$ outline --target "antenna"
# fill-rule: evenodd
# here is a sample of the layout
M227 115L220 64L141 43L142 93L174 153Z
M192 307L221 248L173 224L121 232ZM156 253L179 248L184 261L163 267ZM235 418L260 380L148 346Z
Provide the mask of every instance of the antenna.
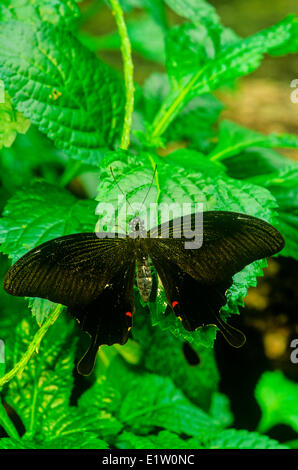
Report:
M140 206L139 212L139 214L145 202L152 187L154 179L156 174L157 169L157 165L156 163L154 170L152 180L149 187L147 192ZM115 177L112 167L110 165L110 169L111 173L116 185L124 197L125 199L132 211L133 213L133 208L129 201L127 200L126 196L122 190Z
M110 165L110 170L115 183L118 188L124 197L126 201L130 207L132 209L133 209L131 205L127 199L126 196L122 190L115 177L114 174L112 167Z
M145 196L141 205L141 209L146 199L147 198L150 191L152 187L154 179L156 174L157 168L157 164L155 164L154 172L153 175L151 183L147 192Z

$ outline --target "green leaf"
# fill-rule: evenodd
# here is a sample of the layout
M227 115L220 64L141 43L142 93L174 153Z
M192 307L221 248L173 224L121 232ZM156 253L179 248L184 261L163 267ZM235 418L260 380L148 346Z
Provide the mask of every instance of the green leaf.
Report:
M30 125L30 121L24 117L20 112L15 111L10 98L6 91L5 96L4 104L0 102L0 150L3 147L10 147L13 143L18 133L25 134L28 130Z
M133 431L142 434L146 434L157 427L171 431L185 434L189 436L198 436L205 432L219 429L219 425L203 411L199 408L193 405L173 383L170 378L147 373L140 373L136 374L131 371L129 375L123 373L127 370L122 366L118 367L117 361L113 360L110 365L107 372L107 376L114 388L118 389L122 399L117 411L117 418Z
M207 19L215 24L220 22L219 18L214 7L204 0L166 0L167 5L175 11L179 15L183 17L187 18L193 22L197 25L200 25L202 20L206 20Z
M199 443L196 439L183 439L176 434L171 432L165 431L161 431L157 434L149 434L146 436L141 436L131 432L124 431L118 438L116 443L116 447L120 449L179 449L198 449L202 448Z
M91 433L98 438L109 440L119 433L122 428L122 424L109 413L104 410L100 410L90 402L88 408L70 406L66 406L58 412L44 418L41 435L35 437L41 442L45 439L49 439L49 437L57 441L64 438L64 436L70 436L78 441L81 433Z
M166 15L166 10L165 5L163 0L120 0L120 3L123 9L128 12L133 8L144 8L154 19L160 26L166 27L167 22Z
M76 341L73 335L73 323L69 324L64 317L60 317L50 329L44 339L36 356L30 360L25 369L10 382L8 391L5 396L5 400L10 404L20 417L26 429L26 437L31 438L40 435L46 428L47 438L51 428L49 423L55 423L64 410L68 406L73 384L73 373ZM10 335L5 341L9 346L7 351L12 351L12 356L8 357L8 363L14 365L19 361L26 350L34 333L34 320L24 318L17 326L14 335Z
M283 55L290 53L296 53L298 50L298 18L296 17L293 22L292 27L292 31L291 38L289 38L286 42L275 48L270 51L270 55L276 56Z
M258 427L259 432L266 432L275 425L282 424L290 426L297 432L298 430L298 405L297 401L298 385L285 377L281 371L268 372L263 373L255 389L255 397L261 409L262 415Z
M56 304L46 299L38 298L30 298L29 301L28 305L31 310L32 314L32 316L36 318L36 322L40 327L43 322L53 311L56 307Z
M94 231L96 222L95 213L95 203L91 200L78 200L66 190L43 182L38 182L30 185L27 189L18 192L7 202L0 225L1 252L6 254L14 261L36 246L53 238L77 232ZM33 298L29 300L29 305L38 324L41 325L43 321L53 310L56 304L44 299Z
M283 169L290 166L294 167L298 164L270 148L252 146L247 148L240 153L224 159L224 164L230 177L238 179L245 179L254 177L258 175L262 175L269 174L275 171Z
M95 203L91 200L79 200L65 190L44 182L38 182L30 185L25 189L18 192L9 200L3 214L0 224L1 251L14 260L25 254L29 250L38 245L46 241L60 236L77 232L94 231L96 221L94 213L95 209Z
M54 141L56 146L68 152L71 157L96 166L103 154L103 150L112 144L121 130L124 96L122 83L112 69L100 61L69 32L50 24L40 23L32 25L14 21L2 23L0 34L0 59L4 65L1 67L0 74L16 108L37 125L39 129Z
M230 429L213 434L208 432L201 438L182 439L175 434L165 431L160 432L156 435L140 436L130 432L123 432L119 437L117 441L117 447L123 449L211 449L285 449L289 447L280 444L275 440L271 439L254 432L250 432L243 430Z
M203 440L204 448L211 449L287 449L288 447L284 445L280 444L275 440L257 433L244 430L229 429L220 432L211 436L206 435Z
M176 64L175 70L178 74L175 78L176 85L167 96L155 118L150 129L153 138L162 135L175 117L194 95L204 94L230 83L239 77L251 73L259 66L264 55L292 40L296 33L296 17L290 16L275 25L247 38L237 40L228 32L222 41L222 28L218 26L216 22L205 21L201 28L207 28L208 34L212 39L214 46L210 57L207 53L202 43L205 36L201 35L201 43L198 36L191 35L190 46L187 46L187 62L191 66L185 68L185 74L183 78L183 66L185 58L184 51L185 45L177 50L177 43L172 40L171 47L167 47L167 61ZM190 57L193 50L193 63L202 65L191 73L192 61ZM199 51L205 50L202 57L202 51L199 58L194 45L196 38L197 40ZM187 38L181 37L179 42L182 43ZM172 51L175 59L171 60ZM206 60L203 66L202 58Z
M68 160L67 156L61 151L57 150L53 143L34 126L33 124L25 135L19 134L14 142L13 146L8 148L3 148L0 152L0 177L1 183L7 192L8 198L17 190L27 185L29 181L35 180L37 174L42 178L46 179L48 183L57 183L57 179L60 177L59 173L63 168ZM40 158L41 154L43 158Z
M219 100L210 94L203 95L194 97L183 109L180 113L169 126L164 136L167 141L188 140L196 149L204 150L210 146L210 139L214 137L215 133L213 127L216 122L223 107ZM153 73L145 82L143 86L139 97L136 98L134 121L134 129L145 131L147 123L151 122L170 90L169 81L167 75L159 73Z
M298 228L298 166L296 162L294 162L287 167L286 165L282 170L276 172L251 178L249 181L264 187L272 193L278 204L278 217L275 225L284 237L286 242L285 246L281 253L284 256L289 256L298 259L297 248L297 244L298 238L297 234Z
M57 25L65 27L72 28L80 17L80 11L77 5L79 0L30 0L30 2L23 0L2 0L0 7L0 22L16 19L25 22L32 23L40 21L45 21Z
M221 393L217 392L212 395L212 401L209 413L213 418L215 420L223 427L227 427L232 425L234 418L230 408L230 402L228 397Z
M108 444L104 441L98 438L95 433L87 432L82 432L74 436L67 436L62 438L60 437L56 439L46 439L41 442L34 440L30 440L25 438L19 439L4 438L0 439L0 449L69 449L108 449Z
M161 328L152 327L147 308L141 306L139 296L135 295L136 312L134 318L134 325L132 331L133 338L138 341L143 350L143 366L149 371L163 376L167 376L171 378L176 386L194 403L208 413L211 402L213 393L217 390L219 378L213 350L197 345L195 339L191 338L192 342L188 346L189 350L192 351L194 356L197 356L198 364L193 365L188 362L184 351L186 346L183 339L183 335L176 337L162 330L162 322L158 323ZM165 306L163 305L161 315L164 315Z
M209 157L212 161L224 160L232 156L237 155L249 147L262 147L273 148L277 147L292 148L298 148L298 137L294 135L284 134L279 135L275 134L264 135L255 131L248 129L230 121L225 120L220 123L219 129L218 142L216 146L210 154Z

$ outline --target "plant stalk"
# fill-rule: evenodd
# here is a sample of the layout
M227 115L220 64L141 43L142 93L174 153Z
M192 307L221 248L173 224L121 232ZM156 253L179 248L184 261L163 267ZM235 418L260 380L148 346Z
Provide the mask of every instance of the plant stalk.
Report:
M22 357L10 371L0 378L0 390L4 384L8 382L18 374L22 372L28 363L32 356L38 349L43 338L52 324L57 320L63 308L59 303L54 310L47 318L39 329L35 334L27 349L26 353Z
M110 0L110 3L117 26L121 42L121 50L123 62L126 99L123 129L121 139L121 148L125 150L129 147L130 141L130 135L132 123L132 119L134 104L134 89L133 72L134 68L131 53L131 46L122 9L118 0Z

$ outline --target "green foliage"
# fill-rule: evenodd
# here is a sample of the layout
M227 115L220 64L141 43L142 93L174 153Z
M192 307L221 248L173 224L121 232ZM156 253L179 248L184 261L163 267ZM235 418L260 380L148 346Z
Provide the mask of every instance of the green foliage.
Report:
M102 154L103 148L107 148L114 141L121 126L123 99L123 86L115 72L98 59L76 39L72 33L46 22L40 22L33 25L19 21L13 20L2 23L0 37L1 61L5 64L1 68L0 74L16 108L27 117L54 141L57 147L69 152L72 157L95 165ZM18 53L22 48L22 56Z
M80 11L77 5L79 0L32 0L29 2L25 0L2 0L0 7L0 20L5 21L13 19L21 20L23 22L34 23L40 21L44 21L67 28L71 28L78 18L80 18Z
M223 25L214 7L204 0L121 0L121 4L128 13L127 28L133 51L159 64L142 84L136 84L134 113L130 149L118 149L123 125L125 91L121 75L93 54L99 50L119 50L122 45L118 32L112 31L100 36L89 34L79 26L86 20L75 0L3 0L0 6L0 77L6 87L5 103L0 104L0 205L2 212L0 223L0 274L2 280L10 264L38 244L66 234L98 230L126 230L130 217L137 213L146 220L150 203L187 203L191 212L197 203L203 203L204 210L225 210L247 213L268 221L279 229L287 242L282 255L297 258L298 200L298 165L275 150L298 147L297 135L263 134L220 118L224 106L213 94L214 90L236 84L237 79L256 70L266 54L275 55L297 52L297 18L290 16L275 25L244 39ZM0 412L0 449L115 449L278 449L287 447L263 434L277 424L289 425L297 432L297 386L277 371L264 373L254 391L263 415L255 432L233 428L234 416L229 398L220 392L220 378L213 346L217 332L215 326L204 326L193 332L187 332L173 313L165 314L167 304L164 291L159 284L155 301L143 304L136 289L134 323L128 344L100 348L93 377L79 380L74 366L87 340L65 310L50 328L29 363L1 389L3 403ZM25 355L40 325L50 318L57 305L43 299L29 299L30 315L25 299L13 298L0 289L0 338L5 341L6 360L0 364L0 376L14 368ZM249 287L255 286L267 261L259 260L235 275L221 314L224 318L237 314ZM117 221L106 220L100 210L100 202L113 204L119 216L127 200L129 215ZM7 410L17 413L25 431L21 438ZM169 21L165 6L187 21ZM157 211L154 220L148 221L148 228L162 222ZM95 8L106 8L104 2L96 2ZM161 74L160 64L166 65Z
M15 193L14 197L11 198L4 210L0 228L1 238L1 251L14 260L20 257L33 247L50 239L76 232L94 230L96 220L94 215L95 207L95 203L91 200L79 200L62 188L42 182L37 182L31 184L25 189Z
M12 104L10 99L7 93L5 93L4 98L4 103L0 103L0 150L3 146L6 147L10 147L13 143L16 137L17 133L25 134L30 126L30 121L24 117L21 113L15 111Z
M256 387L255 395L262 412L261 420L258 427L261 432L265 432L277 424L286 424L292 427L298 433L298 410L297 397L298 385L285 377L281 371L276 371L263 373Z

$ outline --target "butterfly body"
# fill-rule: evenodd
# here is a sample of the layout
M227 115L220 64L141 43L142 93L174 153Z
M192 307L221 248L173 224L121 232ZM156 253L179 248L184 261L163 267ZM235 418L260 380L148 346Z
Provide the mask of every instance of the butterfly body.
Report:
M197 219L196 214L174 219L147 232L143 220L136 216L130 222L131 231L128 235L111 233L81 233L60 237L42 244L25 254L10 268L4 280L4 290L13 295L44 298L67 306L71 314L79 323L81 328L91 336L91 343L87 352L78 365L79 373L87 375L92 371L98 347L102 344L126 343L132 325L134 310L133 288L135 277L143 300L148 302L152 289L151 260L165 291L169 309L179 317L187 330L192 331L203 325L215 324L231 344L239 348L246 339L242 333L221 320L219 311L226 302L226 292L233 283L232 277L249 263L279 252L285 244L283 238L273 226L262 220L248 215L222 211L204 212L203 226L198 227L197 232L191 231ZM203 245L199 248L186 249L187 233L203 235Z

